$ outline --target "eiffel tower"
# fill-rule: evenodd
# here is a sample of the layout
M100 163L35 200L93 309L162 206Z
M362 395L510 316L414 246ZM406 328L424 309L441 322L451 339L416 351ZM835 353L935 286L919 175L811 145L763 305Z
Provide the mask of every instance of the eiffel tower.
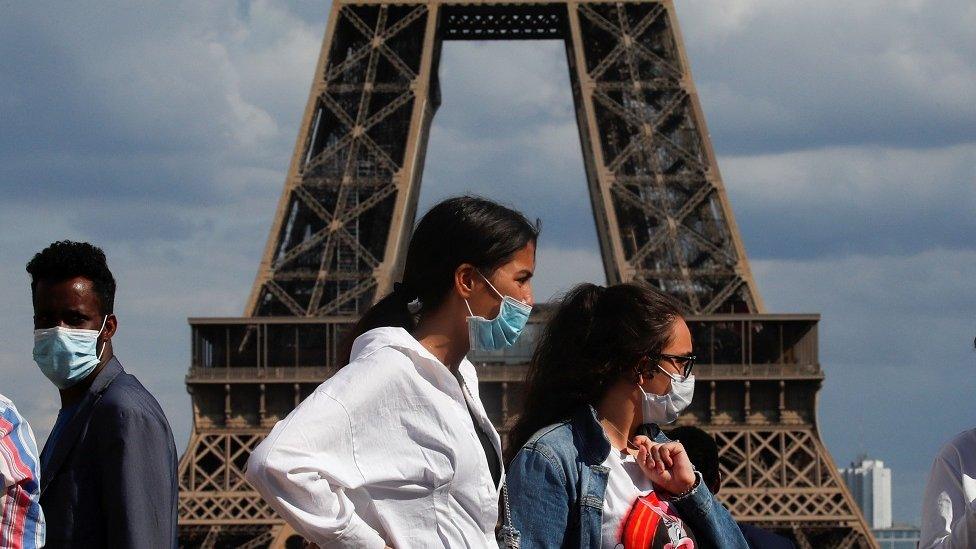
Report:
M766 314L757 291L716 162L690 70L672 1L445 1L335 0L284 188L244 318L191 318L192 358L186 381L194 412L193 432L180 466L179 522L184 546L231 547L291 546L298 538L243 480L242 469L250 452L272 427L340 365L336 348L359 314L388 292L399 275L415 217L429 129L439 103L438 66L442 41L562 39L565 44L587 179L607 282L643 280L683 301L688 311L700 365L694 403L679 422L700 425L719 440L725 484L719 496L738 520L769 528L793 539L799 547L878 547L818 434L815 398L824 378L818 359L817 315ZM521 384L534 337L546 318L543 306L517 347L506 352L471 357L478 367L486 409L503 435L518 410Z

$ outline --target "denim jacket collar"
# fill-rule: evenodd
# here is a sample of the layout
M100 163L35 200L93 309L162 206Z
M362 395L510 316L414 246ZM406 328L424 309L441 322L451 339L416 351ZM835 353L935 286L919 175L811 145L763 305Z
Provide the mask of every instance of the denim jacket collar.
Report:
M611 446L603 427L599 422L595 408L591 404L580 408L573 417L572 422L582 440L583 458L587 465L598 465L604 462L610 454ZM657 442L662 442L667 440L660 428L655 424L643 424L637 429L638 434L643 435Z
M596 409L588 405L580 408L574 416L572 422L576 428L576 431L583 441L580 447L583 451L581 456L587 465L600 465L610 453L611 445L597 417Z

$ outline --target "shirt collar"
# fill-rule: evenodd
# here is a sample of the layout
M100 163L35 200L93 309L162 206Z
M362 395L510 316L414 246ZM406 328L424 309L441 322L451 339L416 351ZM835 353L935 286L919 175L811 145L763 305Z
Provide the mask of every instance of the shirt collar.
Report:
M353 360L387 346L396 349L410 358L417 368L418 372L435 386L463 404L465 400L457 380L449 369L403 327L382 327L368 331L357 338L354 342L352 350ZM477 382L474 367L466 357L459 363L459 371L467 384Z

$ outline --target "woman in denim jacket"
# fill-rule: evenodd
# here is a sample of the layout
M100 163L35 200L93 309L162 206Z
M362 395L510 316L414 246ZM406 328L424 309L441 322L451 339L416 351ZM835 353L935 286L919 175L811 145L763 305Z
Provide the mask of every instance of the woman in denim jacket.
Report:
M749 548L735 522L703 483L680 443L666 438L657 425L673 422L692 400L694 379L690 372L694 362L690 332L675 301L643 284L629 283L604 288L590 284L579 285L568 294L550 320L533 357L527 378L524 410L509 436L509 452L516 452L506 475L512 527L519 532L521 547L652 548Z

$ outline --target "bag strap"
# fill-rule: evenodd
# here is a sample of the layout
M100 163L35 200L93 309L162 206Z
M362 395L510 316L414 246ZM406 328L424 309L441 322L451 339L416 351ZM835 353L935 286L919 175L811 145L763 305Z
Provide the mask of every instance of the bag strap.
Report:
M503 546L507 549L519 549L520 543L520 532L512 525L510 506L506 483L506 479L503 477L501 486L504 509L504 521L501 532Z

